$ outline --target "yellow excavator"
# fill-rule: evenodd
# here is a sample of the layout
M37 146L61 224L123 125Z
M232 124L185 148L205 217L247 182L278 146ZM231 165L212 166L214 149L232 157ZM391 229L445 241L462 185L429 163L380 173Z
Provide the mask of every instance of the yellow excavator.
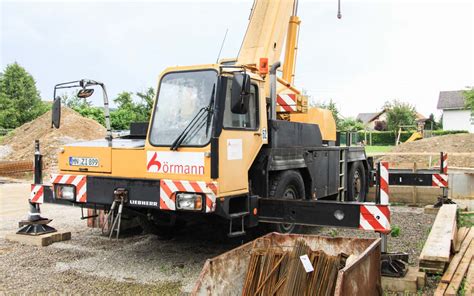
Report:
M217 216L219 221L229 224L229 236L245 235L246 230L262 223L274 230L286 233L297 231L301 224L332 225L336 226L359 225L359 207L348 208L342 206L348 201L364 202L368 192L371 164L362 147L345 147L339 145L334 118L329 110L308 107L308 99L294 83L300 19L297 14L298 4L297 0L256 0L251 9L248 27L237 58L222 60L215 64L172 67L166 68L159 77L156 97L150 122L132 124L129 137L113 138L111 132L106 91L103 83L91 80L82 80L56 85L55 92L63 88L78 87L83 98L89 96L94 88L101 87L104 95L105 116L108 133L106 139L65 145L59 154L59 173L52 176L50 185L41 185L44 202L74 204L87 208L104 209L112 230L119 229L121 215L136 216L144 227L152 226L159 232L170 232L179 223L209 216ZM60 100L56 98L53 108L53 126L60 128ZM322 201L333 200L329 205ZM284 55L283 66L279 60Z

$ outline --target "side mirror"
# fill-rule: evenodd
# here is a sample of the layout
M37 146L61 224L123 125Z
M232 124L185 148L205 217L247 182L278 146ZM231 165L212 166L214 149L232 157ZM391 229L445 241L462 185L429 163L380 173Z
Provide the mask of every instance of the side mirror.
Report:
M60 126L61 110L61 99L60 97L56 97L54 100L52 107L52 127L57 128L61 127Z
M245 114L248 112L248 108L250 95L250 89L251 85L250 80L250 75L241 73L236 73L233 78L231 92L231 112L238 114Z
M78 92L77 97L82 98L87 98L91 96L94 92L94 89L88 89L84 88L82 89Z

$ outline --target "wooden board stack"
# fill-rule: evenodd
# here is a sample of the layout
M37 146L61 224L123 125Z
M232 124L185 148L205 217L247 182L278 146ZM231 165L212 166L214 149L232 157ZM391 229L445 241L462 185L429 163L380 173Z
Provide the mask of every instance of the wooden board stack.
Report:
M464 295L474 295L474 265L473 261L474 249L474 227L469 228L461 227L458 232L457 240L460 241L459 246L459 250L453 257L446 271L443 275L434 295L458 295L458 291L464 278L466 278L464 285Z
M456 220L457 204L445 204L440 209L437 215L429 235L423 248L419 258L419 265L420 271L424 271L428 273L443 273L450 260L451 252L455 250L457 242L457 227Z

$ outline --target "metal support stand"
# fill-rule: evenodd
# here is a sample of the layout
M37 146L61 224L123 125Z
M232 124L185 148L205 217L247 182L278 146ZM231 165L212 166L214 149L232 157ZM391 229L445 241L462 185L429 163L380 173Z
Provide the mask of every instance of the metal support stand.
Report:
M110 240L113 234L115 230L117 240L119 238L121 222L123 210L123 206L128 200L128 190L121 188L117 188L114 192L114 200L108 213L106 217L105 222L102 228L102 233L106 235L107 234ZM118 204L118 209L116 208Z
M444 204L456 204L455 202L448 197L448 189L449 188L443 187L443 195L438 197L438 201L435 203L433 207L435 208L439 208Z
M38 203L34 203L29 200L29 204L30 208L27 220L20 221L19 225L22 227L18 230L17 234L31 235L40 235L57 231L56 229L48 225L52 220L45 218L41 217L40 212L40 206ZM34 168L34 184L42 184L42 156L40 152L39 140L35 140Z
M383 276L394 277L404 277L408 270L408 253L388 253L388 233L380 233L381 241L381 273ZM388 165L387 163L384 172L387 175L382 176L382 166L380 162L377 165L376 192L376 204L389 204L388 202L389 197L388 188L389 180ZM381 190L381 186L387 186L384 190L384 197L382 197ZM381 178L385 179L382 183Z
M448 197L449 187L443 187L442 190L442 196L438 196L438 201L434 204L434 208L439 208L444 204L456 204L455 202ZM448 173L447 160L447 154L440 152L440 174L443 174L447 175Z

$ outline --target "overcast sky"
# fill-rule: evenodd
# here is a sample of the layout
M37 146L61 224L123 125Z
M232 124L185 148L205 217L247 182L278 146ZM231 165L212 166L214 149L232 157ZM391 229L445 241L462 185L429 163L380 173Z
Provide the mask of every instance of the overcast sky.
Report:
M111 98L121 91L139 91L151 86L156 87L158 74L167 66L214 63L227 27L229 31L221 57L236 57L247 25L252 1L146 1L142 2L106 1L0 1L0 42L0 66L3 70L6 65L17 61L33 75L43 98L51 100L53 87L56 83L84 78L89 78L105 82ZM305 88L315 101L335 100L344 116L355 116L360 112L374 112L380 110L385 101L396 98L414 104L419 112L427 116L431 113L439 114L436 108L439 91L461 89L474 83L474 1L406 1L402 0L358 1L342 0L342 20L336 19L337 1L318 1L300 0L298 13L302 20L296 74L296 87Z

